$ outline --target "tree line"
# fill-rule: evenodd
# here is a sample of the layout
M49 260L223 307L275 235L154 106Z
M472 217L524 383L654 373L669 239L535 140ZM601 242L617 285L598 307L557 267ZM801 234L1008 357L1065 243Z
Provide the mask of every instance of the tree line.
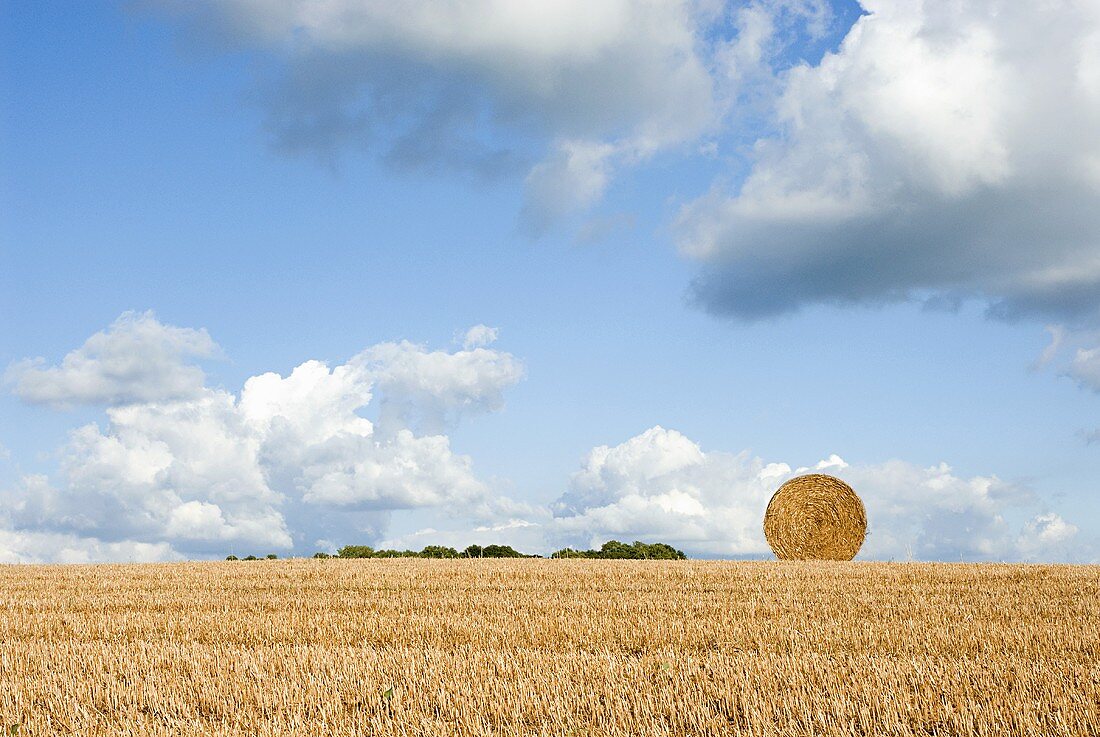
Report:
M419 551L383 549L377 550L365 545L348 545L339 549L335 556L325 553L316 553L313 558L327 558L331 557L346 558L434 558L439 559L462 558L533 558L542 556L522 554L510 546L493 544L487 546L471 545L460 551L452 547L436 545L429 545Z
M475 545L468 546L461 551L449 546L429 545L418 551L413 550L377 549L367 545L346 545L338 549L335 555L325 552L314 553L313 558L320 559L334 558L355 559L378 558L423 558L446 559L469 558L541 558L542 556L521 553L510 546L493 544L485 546ZM598 550L576 550L568 547L554 552L550 557L556 559L581 558L604 559L684 560L687 556L682 552L665 543L646 543L638 541L630 544L614 540L606 541ZM242 559L230 554L225 560L260 560L256 555L249 555ZM265 559L277 559L275 554L267 554Z
M683 560L688 557L681 551L665 543L655 543L649 544L638 541L630 544L612 540L603 544L599 550L575 550L571 548L562 549L552 554L552 558L628 559L675 560Z

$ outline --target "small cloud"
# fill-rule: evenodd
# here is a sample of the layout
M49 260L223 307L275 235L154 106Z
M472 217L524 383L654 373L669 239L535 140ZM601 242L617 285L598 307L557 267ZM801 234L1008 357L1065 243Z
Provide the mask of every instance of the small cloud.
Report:
M49 366L44 358L26 359L12 364L5 373L5 379L13 388L15 394L28 403L67 407L74 405L121 405L192 398L202 392L205 374L191 359L212 357L218 354L219 348L205 330L176 327L159 322L151 310L143 313L125 312L105 330L92 335L81 347L68 353L57 366Z
M698 146L697 151L700 156L713 159L717 157L719 152L719 147L717 141L708 141Z
M1073 378L1083 387L1100 393L1100 347L1092 348L1078 348L1068 370L1069 375Z
M1065 559L1080 559L1083 554L1088 555L1088 546L1078 546L1077 550L1072 549L1071 545L1076 538L1079 531L1078 527L1068 522L1056 513L1044 513L1036 516L1025 525L1017 541L1017 548L1028 560L1039 560L1048 559L1051 554L1055 552Z
M476 532L498 532L508 530L519 529L538 526L537 524L526 520L518 519L511 519L505 522L497 524L479 526L474 528Z
M495 339L496 329L485 326L474 326L463 338L466 349L458 352L432 351L407 341L376 344L352 358L348 365L364 371L373 380L375 389L380 398L379 430L388 435L395 429L412 428L428 434L439 434L458 420L459 416L499 409L503 404L503 392L519 381L524 375L524 365L510 353L476 346Z
M1056 356L1063 344L1065 340L1067 332L1064 326L1059 324L1051 324L1044 327L1050 336L1050 342L1044 349L1040 355L1032 365L1032 370L1037 371L1048 365Z
M614 145L587 141L562 141L552 156L534 167L525 179L525 200L521 216L524 226L531 235L540 236L549 230L552 225L567 216L587 208L600 199L609 183L613 158L618 151Z
M844 461L841 457L835 454L831 454L828 458L820 461L815 465L815 470L822 470L831 468L842 469L847 468L849 464Z
M490 345L498 340L499 334L499 329L482 324L478 324L466 331L461 341L464 350L469 350Z

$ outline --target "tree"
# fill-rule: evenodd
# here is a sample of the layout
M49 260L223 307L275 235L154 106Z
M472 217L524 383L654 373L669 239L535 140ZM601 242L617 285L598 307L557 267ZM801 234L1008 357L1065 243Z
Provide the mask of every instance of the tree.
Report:
M483 548L481 552L481 557L490 558L518 558L529 557L515 550L510 546L492 544Z
M649 559L664 560L682 560L688 558L683 552L667 544L663 543L644 544L636 541L633 546L642 553L642 557Z
M599 550L575 550L571 548L565 548L552 554L553 558L629 559L680 560L686 559L686 555L682 552L665 543L658 543L648 544L636 540L632 545L615 540L611 540L604 543Z
M636 557L636 551L630 545L614 540L604 542L597 557L607 559L630 559Z
M425 558L456 558L461 556L455 548L451 547L435 545L430 545L423 548L419 556Z
M374 551L373 554L366 557L379 558L394 558L421 557L418 552L411 550L382 549Z
M510 546L502 545L494 545L482 546L474 544L464 549L461 553L453 547L438 545L429 545L419 551L409 550L383 549L377 550L365 545L347 545L338 549L337 556L341 558L458 558L462 557L473 558L521 558L540 557L520 553ZM317 553L314 558L327 557L327 554Z
M567 548L552 553L551 558L586 558L593 557L592 553L596 551L584 551Z
M363 545L348 545L339 549L337 552L338 557L343 558L368 558L373 557L374 551L372 547Z

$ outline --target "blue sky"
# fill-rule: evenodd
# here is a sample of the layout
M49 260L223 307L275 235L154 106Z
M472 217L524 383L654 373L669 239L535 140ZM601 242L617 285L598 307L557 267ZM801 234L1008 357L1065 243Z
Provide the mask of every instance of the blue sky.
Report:
M510 14L491 3L381 5L349 1L184 3L7 3L1 6L0 366L7 368L0 404L0 561L173 558L256 552L303 553L351 542L404 545L510 542L534 552L621 538L668 540L698 556L753 557L767 553L759 528L764 503L783 479L814 466L849 479L872 515L866 558L1096 560L1100 518L1093 478L1098 467L1100 194L1100 14L1080 3L1033 9L982 1L964 9L932 1L917 9L802 2L608 4L596 15L582 3L534 3Z

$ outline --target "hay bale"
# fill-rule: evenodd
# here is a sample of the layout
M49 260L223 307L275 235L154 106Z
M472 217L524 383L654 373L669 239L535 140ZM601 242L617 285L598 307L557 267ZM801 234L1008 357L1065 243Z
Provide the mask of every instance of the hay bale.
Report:
M851 560L858 552L866 536L867 520L863 504L850 486L835 477L823 474L809 474L790 479L779 488L769 502L764 519L765 537L777 557L782 560Z

